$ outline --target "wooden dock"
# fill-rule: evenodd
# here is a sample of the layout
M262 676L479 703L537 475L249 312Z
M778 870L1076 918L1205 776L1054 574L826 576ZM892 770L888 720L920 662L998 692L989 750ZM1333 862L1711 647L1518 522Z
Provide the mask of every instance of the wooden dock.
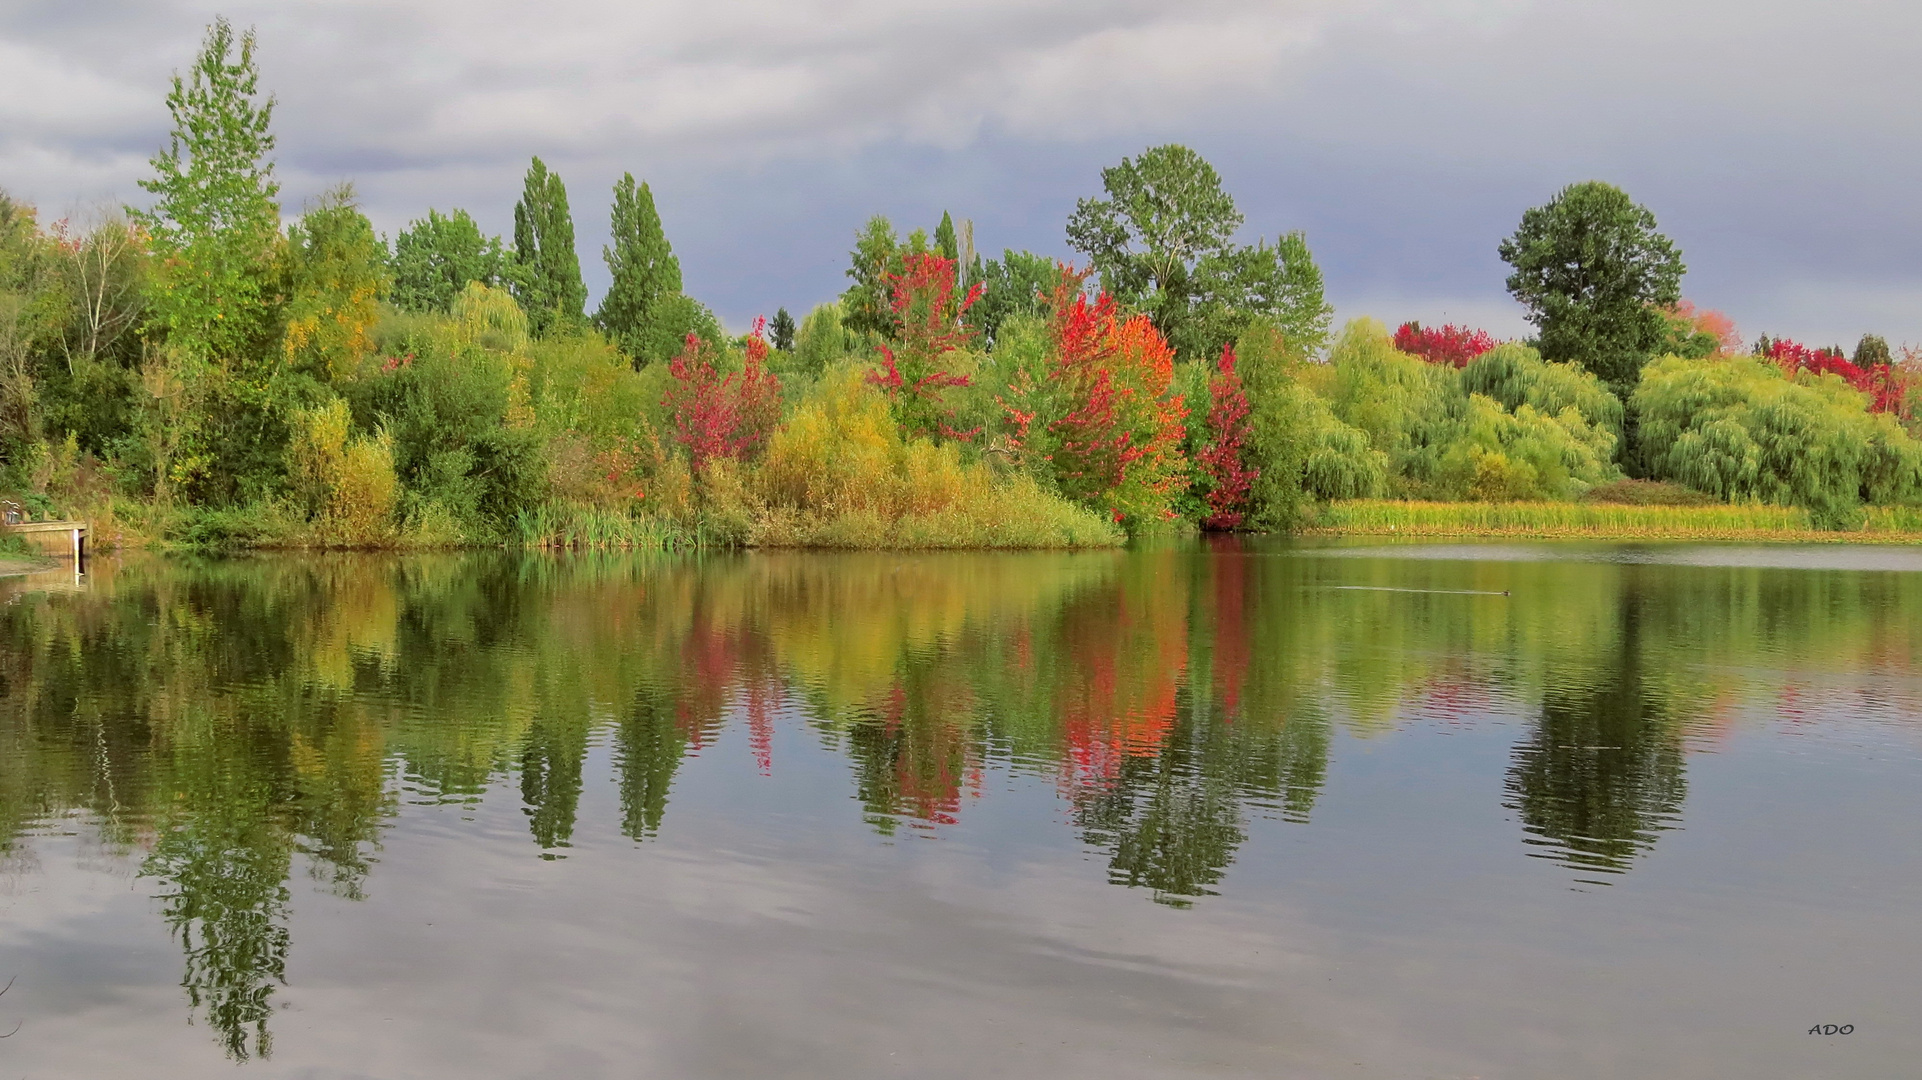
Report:
M62 521L28 522L0 525L0 532L21 536L31 546L51 557L73 560L77 565L87 557L88 523L74 520Z

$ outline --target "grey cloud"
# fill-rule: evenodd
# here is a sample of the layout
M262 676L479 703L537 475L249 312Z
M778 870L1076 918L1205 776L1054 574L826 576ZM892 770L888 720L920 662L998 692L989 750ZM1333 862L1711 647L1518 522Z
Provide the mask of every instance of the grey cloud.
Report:
M1098 188L1098 168L1155 141L1188 141L1217 163L1248 213L1250 235L1306 227L1345 314L1368 310L1387 318L1463 311L1500 329L1519 328L1493 247L1524 209L1573 179L1610 178L1651 206L1688 252L1691 296L1732 313L1744 329L1848 341L1867 328L1922 341L1922 213L1906 189L1922 155L1921 70L1905 53L1922 35L1922 7L1897 0L1357 0L989 1L903 5L896 0L680 0L652 3L254 2L224 7L237 24L258 26L267 83L278 96L281 169L291 206L338 179L356 180L377 223L390 232L429 207L468 206L490 227L504 230L527 156L539 153L569 179L589 275L596 275L607 185L629 168L653 183L692 286L735 324L781 303L794 308L834 294L852 231L872 211L930 225L944 207L978 219L983 242L1064 254L1060 226L1075 198ZM213 8L205 3L26 2L0 13L0 186L49 206L135 195L144 156L163 141L165 79L188 61Z

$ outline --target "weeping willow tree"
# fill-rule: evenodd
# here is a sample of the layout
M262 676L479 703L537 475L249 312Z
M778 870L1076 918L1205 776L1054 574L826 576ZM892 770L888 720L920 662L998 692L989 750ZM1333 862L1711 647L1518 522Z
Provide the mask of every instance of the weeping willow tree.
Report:
M1432 479L1432 493L1450 498L1495 501L1570 498L1589 487L1619 477L1610 462L1616 440L1610 430L1590 423L1571 405L1552 415L1523 402L1511 412L1491 397L1470 394L1465 415L1437 456Z
M1652 478L1677 482L1734 502L1747 501L1805 507L1823 527L1846 528L1858 521L1863 504L1913 504L1922 500L1922 449L1889 414L1870 414L1866 397L1832 374L1786 376L1780 367L1759 358L1695 359L1668 357L1649 365L1631 402L1640 416L1641 451Z
M1335 419L1365 434L1368 448L1386 458L1385 490L1400 497L1485 500L1564 499L1618 475L1611 463L1622 418L1621 404L1596 378L1569 364L1547 364L1532 350L1513 345L1498 349L1460 371L1398 351L1384 326L1370 318L1351 321L1333 346L1328 362L1308 378L1325 397Z
M1337 418L1367 434L1370 447L1387 455L1391 493L1420 496L1433 474L1437 451L1459 424L1465 405L1458 372L1443 365L1431 364L1395 349L1387 328L1373 318L1351 320L1331 348L1328 366L1319 373L1319 387Z
M1544 360L1536 349L1517 343L1504 343L1474 359L1460 372L1463 391L1483 395L1496 401L1510 411L1526 405L1545 415L1557 415L1567 408L1574 408L1587 423L1605 428L1619 439L1623 428L1624 411L1621 401L1595 376L1572 362L1553 363Z
M1275 328L1259 323L1241 336L1239 345L1240 367L1250 405L1247 462L1256 472L1249 489L1250 522L1259 529L1287 529L1299 525L1315 502L1344 498L1364 498L1379 494L1387 483L1389 455L1372 447L1367 432L1342 421L1305 380L1313 372Z

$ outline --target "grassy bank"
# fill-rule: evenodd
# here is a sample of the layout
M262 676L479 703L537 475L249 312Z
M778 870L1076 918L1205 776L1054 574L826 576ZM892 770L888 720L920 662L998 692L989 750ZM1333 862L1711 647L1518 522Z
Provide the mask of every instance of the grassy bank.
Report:
M1326 505L1307 535L1377 535L1455 537L1530 537L1632 540L1747 540L1815 542L1922 543L1922 512L1912 508L1869 507L1858 529L1818 530L1805 509L1758 505L1652 506L1567 502L1454 503L1380 500L1345 500Z
M44 556L41 552L28 545L23 538L10 532L0 532L0 577L22 575L45 569L53 565L53 561Z

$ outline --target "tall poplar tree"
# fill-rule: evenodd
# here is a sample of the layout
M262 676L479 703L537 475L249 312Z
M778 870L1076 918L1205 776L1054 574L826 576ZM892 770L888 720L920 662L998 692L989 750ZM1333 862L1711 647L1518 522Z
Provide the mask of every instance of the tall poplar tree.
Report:
M207 31L200 53L186 77L176 74L166 101L173 122L168 147L150 159L154 175L138 184L157 197L151 209L129 213L148 232L160 271L150 306L151 327L164 331L167 342L189 358L227 363L245 359L261 351L274 321L276 252L280 237L278 190L269 156L276 142L269 129L275 100L260 100L253 31L237 36L226 18L217 18Z
M533 158L525 180L523 197L515 206L515 258L518 270L515 292L529 316L531 329L537 334L545 334L582 322L587 294L575 248L574 230L565 187L558 174L550 172L538 156Z
M958 261L960 255L958 238L950 213L945 210L934 235L934 246L937 254L946 259Z
M639 365L665 359L676 353L687 330L684 304L677 303L682 289L681 270L665 234L650 188L627 173L615 184L611 221L612 246L602 250L613 280L595 316L595 323Z
M306 398L311 382L286 370L276 345L284 308L283 242L273 169L272 97L261 97L253 31L236 35L229 21L219 17L208 29L200 52L186 75L175 74L166 101L173 122L167 147L150 159L154 175L139 184L157 197L149 210L129 212L151 237L155 271L145 333L165 344L152 372L154 384L182 388L147 414L146 443L157 495L168 499L176 489L201 504L247 503L275 491L283 482L288 415Z

